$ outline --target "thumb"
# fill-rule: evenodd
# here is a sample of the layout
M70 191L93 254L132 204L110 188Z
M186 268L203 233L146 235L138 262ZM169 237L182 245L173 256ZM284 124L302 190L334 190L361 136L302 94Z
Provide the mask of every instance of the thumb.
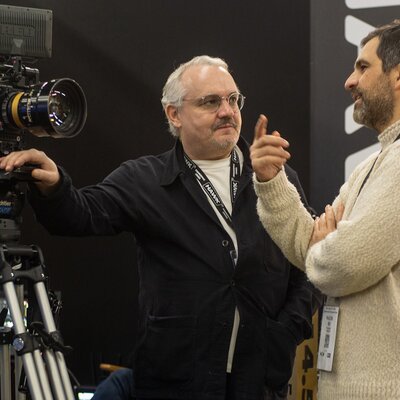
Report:
M54 185L58 183L59 177L58 171L47 171L42 169L36 168L32 171L32 173L31 174L33 178L45 185L49 185L50 186Z

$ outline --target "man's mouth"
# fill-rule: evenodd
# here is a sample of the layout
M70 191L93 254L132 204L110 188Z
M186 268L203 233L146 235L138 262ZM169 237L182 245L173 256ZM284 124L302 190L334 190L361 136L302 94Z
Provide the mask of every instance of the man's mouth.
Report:
M354 103L358 103L356 102L362 98L362 95L359 93L353 93L352 96Z
M218 125L217 128L218 129L223 129L233 127L233 125L231 124L220 124L222 125Z

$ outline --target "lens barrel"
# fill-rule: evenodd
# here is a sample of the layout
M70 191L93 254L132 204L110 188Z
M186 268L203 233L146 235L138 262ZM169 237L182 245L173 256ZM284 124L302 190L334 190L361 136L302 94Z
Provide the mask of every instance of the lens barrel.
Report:
M36 136L50 136L56 138L69 138L77 135L82 129L85 123L87 115L87 108L86 99L83 91L77 82L69 78L63 78L49 81L31 86L24 92L20 91L11 93L7 100L5 111L3 108L3 118L14 127L26 130Z

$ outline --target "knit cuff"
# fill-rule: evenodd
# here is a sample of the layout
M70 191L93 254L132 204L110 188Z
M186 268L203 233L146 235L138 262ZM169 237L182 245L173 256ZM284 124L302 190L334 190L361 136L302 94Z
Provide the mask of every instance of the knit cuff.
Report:
M256 194L263 203L265 207L269 209L273 209L282 208L282 204L288 203L292 203L295 197L296 201L300 201L300 197L294 185L288 181L284 168L274 177L270 180L266 182L259 182L255 174L253 174L253 181Z

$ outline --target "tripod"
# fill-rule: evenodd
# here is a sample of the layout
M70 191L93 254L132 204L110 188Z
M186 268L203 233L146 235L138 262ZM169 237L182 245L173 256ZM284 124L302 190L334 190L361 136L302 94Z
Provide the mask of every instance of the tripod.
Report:
M75 398L66 366L63 352L65 348L62 343L61 335L56 329L44 282L45 280L43 258L40 249L35 246L8 246L4 244L0 246L0 279L14 325L14 333L12 344L18 355L22 357L24 369L32 399L37 400L71 400ZM36 322L34 327L39 334L34 336L26 330L15 287L15 280L26 279L32 281L37 302L42 317L44 329ZM27 265L28 269L14 270L11 262L15 257L19 258L23 265Z
M64 354L69 348L63 345L61 334L57 331L45 285L46 277L44 271L44 262L41 250L36 246L19 245L17 241L20 235L19 226L20 219L19 215L23 204L23 193L19 191L16 182L26 178L23 173L20 177L17 173L6 179L0 174L0 280L13 323L13 329L11 334L7 329L3 329L3 333L0 337L3 350L1 360L4 364L0 370L1 374L1 400L11 400L10 363L5 362L8 356L6 349L7 345L12 345L17 355L21 357L24 371L28 385L28 395L34 400L75 400L74 394L65 363ZM20 286L20 282L27 282L30 288L33 288L32 298L40 311L41 321L31 323L28 329L26 329L18 298L16 285Z

